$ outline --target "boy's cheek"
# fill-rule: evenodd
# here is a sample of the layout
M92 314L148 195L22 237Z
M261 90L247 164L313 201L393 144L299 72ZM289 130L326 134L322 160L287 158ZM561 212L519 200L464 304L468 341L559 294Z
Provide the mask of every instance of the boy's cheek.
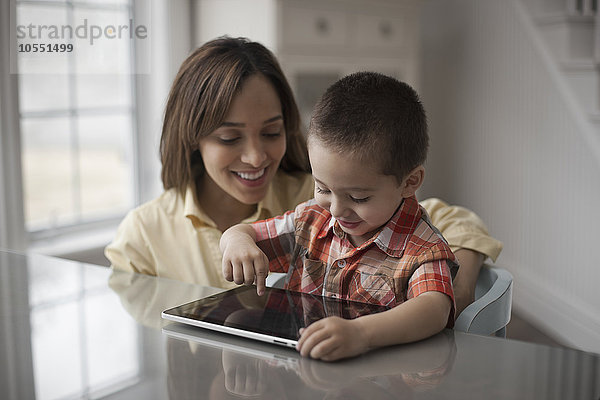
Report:
M324 200L322 195L315 193L314 199L319 206L329 211L330 202Z

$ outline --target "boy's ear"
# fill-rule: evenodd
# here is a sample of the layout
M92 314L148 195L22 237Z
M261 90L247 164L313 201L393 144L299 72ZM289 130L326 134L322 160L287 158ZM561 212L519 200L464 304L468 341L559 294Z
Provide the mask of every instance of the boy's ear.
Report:
M425 169L423 165L420 165L411 170L404 179L401 185L402 187L402 196L405 198L412 197L420 187L424 181Z

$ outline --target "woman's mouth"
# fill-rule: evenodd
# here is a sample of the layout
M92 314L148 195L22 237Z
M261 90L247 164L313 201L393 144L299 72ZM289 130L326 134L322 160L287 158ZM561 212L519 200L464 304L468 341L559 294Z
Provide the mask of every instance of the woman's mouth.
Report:
M252 186L252 187L261 185L265 182L266 178L266 168L255 171L232 171L233 173L238 179L241 183L247 186Z

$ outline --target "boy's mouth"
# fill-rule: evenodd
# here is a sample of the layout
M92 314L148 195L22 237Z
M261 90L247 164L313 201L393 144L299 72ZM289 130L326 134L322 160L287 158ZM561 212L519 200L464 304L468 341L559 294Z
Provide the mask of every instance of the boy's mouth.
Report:
M353 229L359 226L361 222L360 221L356 222L349 222L341 220L338 220L339 224L343 227L349 229Z

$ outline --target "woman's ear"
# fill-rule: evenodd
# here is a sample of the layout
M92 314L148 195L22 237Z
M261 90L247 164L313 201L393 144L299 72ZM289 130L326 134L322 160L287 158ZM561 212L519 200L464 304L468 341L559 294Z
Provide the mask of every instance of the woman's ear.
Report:
M411 170L404 179L401 185L402 187L402 196L405 198L412 197L420 187L424 181L425 169L423 165L420 165Z

